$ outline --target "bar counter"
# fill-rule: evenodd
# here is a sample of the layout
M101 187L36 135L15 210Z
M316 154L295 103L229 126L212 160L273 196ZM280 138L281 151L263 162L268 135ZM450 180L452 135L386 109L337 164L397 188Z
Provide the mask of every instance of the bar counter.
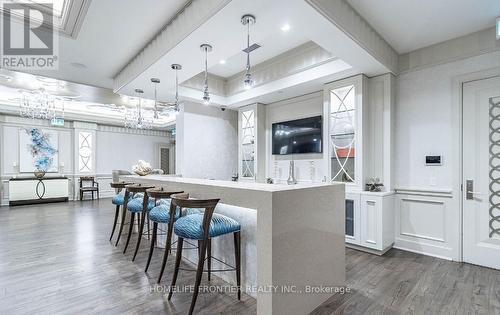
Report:
M340 183L316 183L291 185L197 179L159 175L138 176L134 175L120 176L120 180L145 184L150 184L170 190L182 190L189 193L192 198L221 198L215 211L236 219L242 226L242 290L257 298L257 314L308 314L331 296L336 287L344 286L345 280L345 245L344 241L345 217L345 185ZM233 264L231 241L222 239L219 244L213 244L213 256L221 258ZM234 285L234 273L222 273L217 275ZM192 253L186 258L196 262L196 253ZM170 276L167 270L167 279L169 284Z

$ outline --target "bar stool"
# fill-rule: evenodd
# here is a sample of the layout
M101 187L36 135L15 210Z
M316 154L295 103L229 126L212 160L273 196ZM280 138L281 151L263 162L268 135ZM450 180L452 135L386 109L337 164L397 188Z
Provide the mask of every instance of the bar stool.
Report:
M170 219L170 202L171 204L170 196L174 194L180 194L184 191L168 191L161 187L157 188L148 189L147 192L148 195L156 200L160 199L160 200L164 202L156 206L149 211L149 220L153 222L153 228L151 242L148 257L147 263L145 269L145 273L148 270L154 249L157 238L158 232L158 223L169 223ZM170 250L172 231L171 229L167 229L167 244L170 244L165 246L165 255L168 256L168 251ZM161 271L162 275L165 265L166 261L165 259ZM176 213L174 220L178 219L178 214ZM137 251L139 245L139 241L136 250ZM161 274L160 277L161 280Z
M170 217L173 216L177 208L204 208L203 213L197 213L180 217L175 223L171 219L169 224L173 229L174 234L178 237L175 268L168 297L168 301L171 299L180 267L184 239L198 240L200 245L198 265L196 271L196 277L193 295L188 315L192 314L196 301L204 267L205 259L205 255L208 251L208 273L210 276L211 270L211 239L226 234L233 233L234 240L235 258L236 265L233 269L219 270L216 271L236 271L236 275L238 291L238 300L241 300L240 275L240 260L241 252L240 231L241 225L233 219L223 215L213 212L220 199L189 199L184 195L171 195Z
M147 194L145 194L145 191L150 188L153 188L154 186L149 185L135 184L130 185L125 185L125 196L123 208L123 213L122 220L117 240L114 246L117 246L121 236L125 222L125 218L130 206L131 206L137 203L141 204L141 200L144 208L145 208L147 204L148 200ZM124 254L128 246L133 229L133 225L135 216L135 212L131 212L131 215L129 229L129 233L125 247ZM131 192L135 197L130 200L128 200ZM134 209L137 207L133 207Z
M121 190L125 188L126 185L129 185L133 183L121 181L123 182L114 182L109 185L113 188L118 189L118 193L112 198L112 204L116 205L116 209L115 214L113 226L111 234L109 241L111 241L115 231L119 214L120 206L123 206L125 197L125 193L121 193Z

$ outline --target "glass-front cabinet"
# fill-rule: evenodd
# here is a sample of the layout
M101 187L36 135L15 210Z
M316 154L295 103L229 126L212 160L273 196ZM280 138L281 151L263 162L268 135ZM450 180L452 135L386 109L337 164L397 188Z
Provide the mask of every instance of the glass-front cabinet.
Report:
M239 180L249 180L263 182L265 179L265 109L263 104L253 104L239 108L238 115L238 134L239 142L238 159L239 167L238 176Z
M331 177L333 181L351 182L355 182L356 137L356 99L355 97L356 89L354 85L341 86L343 87L334 88L330 90L330 122L329 126L330 130L330 149Z
M255 144L255 136L256 132L255 127L255 108L250 108L241 112L241 173L241 178L246 179L255 179L255 153L256 149Z
M382 253L392 246L394 239L394 194L391 190L391 109L393 100L391 91L393 83L393 76L388 74L370 79L363 75L359 75L330 83L324 86L324 108L325 128L324 142L328 144L328 167L329 181L346 183L345 212L345 239L349 246L367 250L373 252ZM365 185L372 178L380 178L385 186L383 192L371 192L365 191Z
M363 127L363 86L367 78L361 75L334 82L326 85L324 90L325 104L327 104L324 115L327 119L328 133L327 140L329 151L329 174L332 181L343 182L347 183L347 190L361 191L363 183L362 164L363 140L361 136Z

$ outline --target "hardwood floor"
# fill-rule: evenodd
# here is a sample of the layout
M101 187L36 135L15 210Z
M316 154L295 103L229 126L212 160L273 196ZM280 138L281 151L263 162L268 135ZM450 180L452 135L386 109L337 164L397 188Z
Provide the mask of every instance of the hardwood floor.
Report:
M318 315L323 314L500 314L500 271L468 264L453 262L394 249L390 251L381 257L346 248L346 270L347 286L351 289L350 293L332 296L329 300L315 310L312 314Z
M182 314L186 314L190 306L191 293L175 293L169 302L165 293L154 291L160 267L163 250L156 250L152 259L148 274L144 273L149 246L147 241L142 244L135 262L130 261L134 250L128 250L126 255L121 254L126 237L122 238L117 248L108 241L115 211L109 198L101 200L0 208L0 314ZM256 300L247 295L242 294L242 300L238 301L235 293L206 293L200 292L195 309L196 314L256 314ZM177 283L180 287L194 284L195 273L180 271ZM169 285L175 257L170 257L162 284ZM211 284L225 284L213 275ZM132 241L135 246L135 234ZM205 275L203 284L207 284Z
M122 255L124 237L118 247L114 247L108 240L115 209L108 198L97 201L74 202L34 206L0 207L0 314L186 314L189 307L191 293L175 293L170 303L164 293L154 291L163 251L155 250L148 275L144 270L149 245L147 241L143 244L135 262L131 262L132 250ZM312 314L500 314L500 271L466 264L456 263L393 249L382 257L347 249L347 286L351 289L350 293L332 296L329 300L315 310ZM200 293L195 310L197 314L256 314L256 300L244 294L239 302L234 293ZM193 285L194 274L180 271L178 285ZM174 260L171 256L162 285L169 283ZM213 276L211 284L225 284Z

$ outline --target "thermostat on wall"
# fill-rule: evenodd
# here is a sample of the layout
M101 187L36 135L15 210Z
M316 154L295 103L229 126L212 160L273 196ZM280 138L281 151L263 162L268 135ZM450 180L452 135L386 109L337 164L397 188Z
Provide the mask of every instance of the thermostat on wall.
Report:
M442 156L438 155L429 155L425 157L425 165L430 166L438 166L442 165Z

